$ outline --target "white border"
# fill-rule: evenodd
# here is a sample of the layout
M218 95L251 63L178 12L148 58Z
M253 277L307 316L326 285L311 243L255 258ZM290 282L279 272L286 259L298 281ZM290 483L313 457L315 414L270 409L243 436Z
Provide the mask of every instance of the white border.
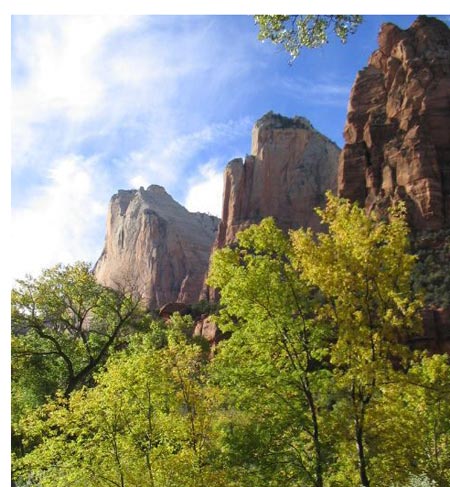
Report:
M358 14L369 15L373 14L394 15L414 15L418 14L445 15L450 12L447 1L441 0L427 0L426 2L415 0L405 2L399 1L379 0L375 2L369 2L365 0L342 0L338 2L330 0L232 0L220 2L216 0L199 1L191 0L82 0L75 1L60 0L8 0L7 12L11 15L40 15L53 14L76 15L91 14L106 15L110 14L115 15L173 14L182 15L241 14L248 15L265 14Z
M430 0L420 2L416 0L405 2L386 0L371 2L363 0L339 0L339 2L328 0L248 0L229 0L222 2L211 0L196 3L192 0L79 0L70 2L66 0L8 0L0 5L0 92L2 101L0 114L1 140L0 180L2 185L0 189L0 216L4 230L1 241L0 305L2 325L0 335L1 368L0 391L0 416L2 451L0 469L5 480L4 485L9 485L10 459L10 337L9 333L10 313L10 269L8 265L11 206L10 170L11 160L11 15L52 15L56 14L69 15L142 15L146 14L181 15L241 14L245 15L264 14L350 14L417 15L421 14L438 15L450 15L450 8L447 0ZM32 236L30 236L30 251L32 251Z
M1 442L0 446L2 452L0 464L1 477L5 480L2 485L10 485L10 440L11 436L10 429L11 418L10 401L11 379L10 369L11 365L10 354L10 286L11 282L9 261L10 249L11 191L11 71L11 18L7 15L0 15L0 60L0 90L1 102L0 129L1 133L0 144L0 218L3 230L0 240L1 244L0 251L0 309L1 313L0 340L0 432Z

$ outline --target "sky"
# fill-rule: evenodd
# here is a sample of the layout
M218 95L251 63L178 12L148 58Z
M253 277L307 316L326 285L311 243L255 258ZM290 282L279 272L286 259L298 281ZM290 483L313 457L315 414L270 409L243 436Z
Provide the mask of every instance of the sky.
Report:
M250 152L252 125L269 110L288 116L300 115L309 119L315 128L341 146L349 94L357 72L365 66L371 53L377 47L376 38L381 22L393 22L406 29L416 16L365 16L363 24L344 46L337 39L319 50L304 50L292 65L289 55L269 42L260 43L252 16L245 15L59 16L18 15L11 18L11 249L10 262L12 279L20 278L27 274L38 275L41 270L60 262L68 265L79 259L95 263L103 248L109 199L118 190L160 184L179 202L192 211L202 211L221 216L222 175L227 162Z

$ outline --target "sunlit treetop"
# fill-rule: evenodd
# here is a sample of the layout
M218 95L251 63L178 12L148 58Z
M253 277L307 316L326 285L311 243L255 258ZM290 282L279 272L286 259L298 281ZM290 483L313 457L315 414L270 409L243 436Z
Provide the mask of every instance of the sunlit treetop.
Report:
M329 42L330 35L334 34L344 43L346 42L349 34L354 34L362 21L362 16L358 15L254 15L255 22L259 27L258 39L262 41L269 39L274 43L280 45L288 52L291 57L291 63L298 57L302 48L315 48L320 47Z

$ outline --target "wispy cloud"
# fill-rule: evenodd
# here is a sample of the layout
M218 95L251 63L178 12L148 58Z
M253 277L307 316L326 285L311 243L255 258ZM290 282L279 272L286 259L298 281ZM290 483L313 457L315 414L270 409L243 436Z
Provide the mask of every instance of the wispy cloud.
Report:
M122 17L15 17L13 24L13 54L12 59L13 65L12 118L13 130L13 165L29 165L31 151L35 154L52 124L64 124L71 127L71 133L80 129L80 125L96 117L104 110L107 103L107 82L96 71L99 53L104 42L116 32L133 27L136 18ZM33 163L39 162L40 157L32 157ZM66 134L66 143L70 142L70 134ZM61 139L58 144L50 144L61 146Z
M252 122L247 116L241 119L209 124L197 131L189 131L185 127L182 133L160 137L155 141L149 133L148 142L141 150L130 153L125 159L117 161L119 172L125 173L129 175L128 181L131 186L137 182L144 186L155 182L182 193L182 188L186 188L186 181L188 181L188 187L194 183L192 175L203 177L205 173L197 169L197 165L204 167L206 155L202 155L211 147L215 147L217 165L220 158L223 167L230 158L240 154L231 153L234 140L240 137L249 137Z
M295 79L286 78L277 78L276 82L279 87L289 93L292 98L305 103L312 103L316 105L335 106L346 106L350 93L352 82L335 81L326 79L322 81L315 79L311 79L304 77L299 77Z
M69 155L53 164L46 173L44 182L24 206L12 209L12 268L14 272L13 278L21 277L26 273L38 273L41 269L59 262L72 262L76 260L94 260L100 250L99 229L103 227L107 207L100 195L107 184L106 178L98 170L95 159L87 159L74 155Z
M189 189L185 201L185 205L188 210L193 212L196 211L207 213L220 217L222 216L223 182L223 171L221 167L220 161L215 160L211 160L199 167L199 174L195 178L191 178Z

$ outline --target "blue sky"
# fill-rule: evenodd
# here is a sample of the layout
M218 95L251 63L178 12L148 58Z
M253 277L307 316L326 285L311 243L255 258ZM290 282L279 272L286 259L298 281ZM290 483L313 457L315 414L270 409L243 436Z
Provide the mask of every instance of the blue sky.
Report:
M289 65L289 56L274 45L259 42L253 18L248 16L138 16L132 17L14 16L11 25L12 111L12 274L14 278L39 271L58 262L69 263L80 259L95 262L103 246L109 198L118 190L160 183L178 201L192 210L220 214L223 169L229 160L250 153L251 129L255 121L269 110L289 116L300 115L309 119L316 128L342 147L342 136L349 93L357 71L365 66L372 51L376 49L377 33L382 22L391 21L404 28L411 24L416 16L366 16L357 33L344 45L334 40L322 49L303 52L293 65Z

